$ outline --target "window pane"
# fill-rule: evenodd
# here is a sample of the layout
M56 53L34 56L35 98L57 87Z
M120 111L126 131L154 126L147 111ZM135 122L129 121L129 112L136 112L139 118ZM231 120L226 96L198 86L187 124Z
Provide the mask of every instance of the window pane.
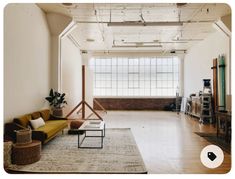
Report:
M103 57L99 58L92 58L89 63L89 65L93 72L94 86L94 95L97 96L175 96L175 92L177 87L179 88L179 67L180 65L178 57L146 57L134 58L118 57L114 57L106 58Z

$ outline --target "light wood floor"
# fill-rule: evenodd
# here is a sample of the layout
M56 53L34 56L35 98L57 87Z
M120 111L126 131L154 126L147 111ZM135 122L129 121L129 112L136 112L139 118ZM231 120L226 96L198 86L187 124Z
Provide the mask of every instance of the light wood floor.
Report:
M215 128L211 125L207 125L199 124L198 119L189 117L189 116L182 114L177 115L177 113L171 112L140 111L108 111L108 114L104 116L107 128L131 128L133 134L145 163L148 173L198 173L225 173L229 172L231 165L231 157L228 153L224 152L225 159L222 165L216 169L209 169L203 166L200 161L200 151L206 146L210 144L209 142L195 134L194 132L215 132Z

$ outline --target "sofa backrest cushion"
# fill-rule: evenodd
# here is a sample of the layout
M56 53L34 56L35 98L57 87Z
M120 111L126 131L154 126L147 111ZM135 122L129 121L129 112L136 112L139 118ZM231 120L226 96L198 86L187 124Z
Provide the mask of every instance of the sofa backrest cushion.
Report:
M27 128L29 126L29 122L32 118L30 114L28 114L23 116L16 118L15 117L13 121L18 124L22 126Z
M44 109L46 110L42 110L40 111L41 117L45 120L43 121L48 121L50 117L50 110L48 109Z
M41 117L40 112L38 111L37 112L33 112L32 115L31 113L32 119L37 119Z

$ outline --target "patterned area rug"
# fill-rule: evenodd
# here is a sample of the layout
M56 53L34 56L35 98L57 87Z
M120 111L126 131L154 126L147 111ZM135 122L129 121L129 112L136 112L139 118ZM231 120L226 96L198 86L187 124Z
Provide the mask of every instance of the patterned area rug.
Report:
M98 173L113 174L117 173L130 174L136 174L147 173L144 163L134 139L130 129L106 129L106 135L104 139L104 145L103 149L82 149L78 148L77 135L71 135L65 134L57 137L44 146L43 147L40 161L29 165L12 165L9 170L14 172L14 171L26 173L88 173L86 174L94 173ZM94 145L95 142L99 142L99 138L87 138L88 140L84 140L84 145L89 145L90 142ZM95 141L90 141L90 139Z

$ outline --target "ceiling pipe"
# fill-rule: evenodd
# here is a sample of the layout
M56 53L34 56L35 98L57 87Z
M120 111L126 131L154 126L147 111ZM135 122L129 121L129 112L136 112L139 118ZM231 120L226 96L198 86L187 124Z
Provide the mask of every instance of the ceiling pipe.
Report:
M127 22L129 21L125 22L113 22L106 24L110 27L115 26L183 26L183 23L181 22L172 22L174 21L170 22L150 22L134 21Z
M187 43L189 42L184 41L159 41L153 42L155 41L151 42L148 41L144 42L134 42L128 41L130 42L126 41L123 41L125 42L121 42L119 43L130 44L142 43L145 44L168 44L175 43L173 44L178 43L184 43L182 44Z
M104 23L108 25L109 26L181 26L185 24L202 23L213 23L216 21L212 20L204 20L202 21L179 21L161 21L149 22L135 21L131 21L115 22L103 21L99 21L99 24ZM94 21L82 21L74 19L77 23L86 24L95 24L98 22Z

